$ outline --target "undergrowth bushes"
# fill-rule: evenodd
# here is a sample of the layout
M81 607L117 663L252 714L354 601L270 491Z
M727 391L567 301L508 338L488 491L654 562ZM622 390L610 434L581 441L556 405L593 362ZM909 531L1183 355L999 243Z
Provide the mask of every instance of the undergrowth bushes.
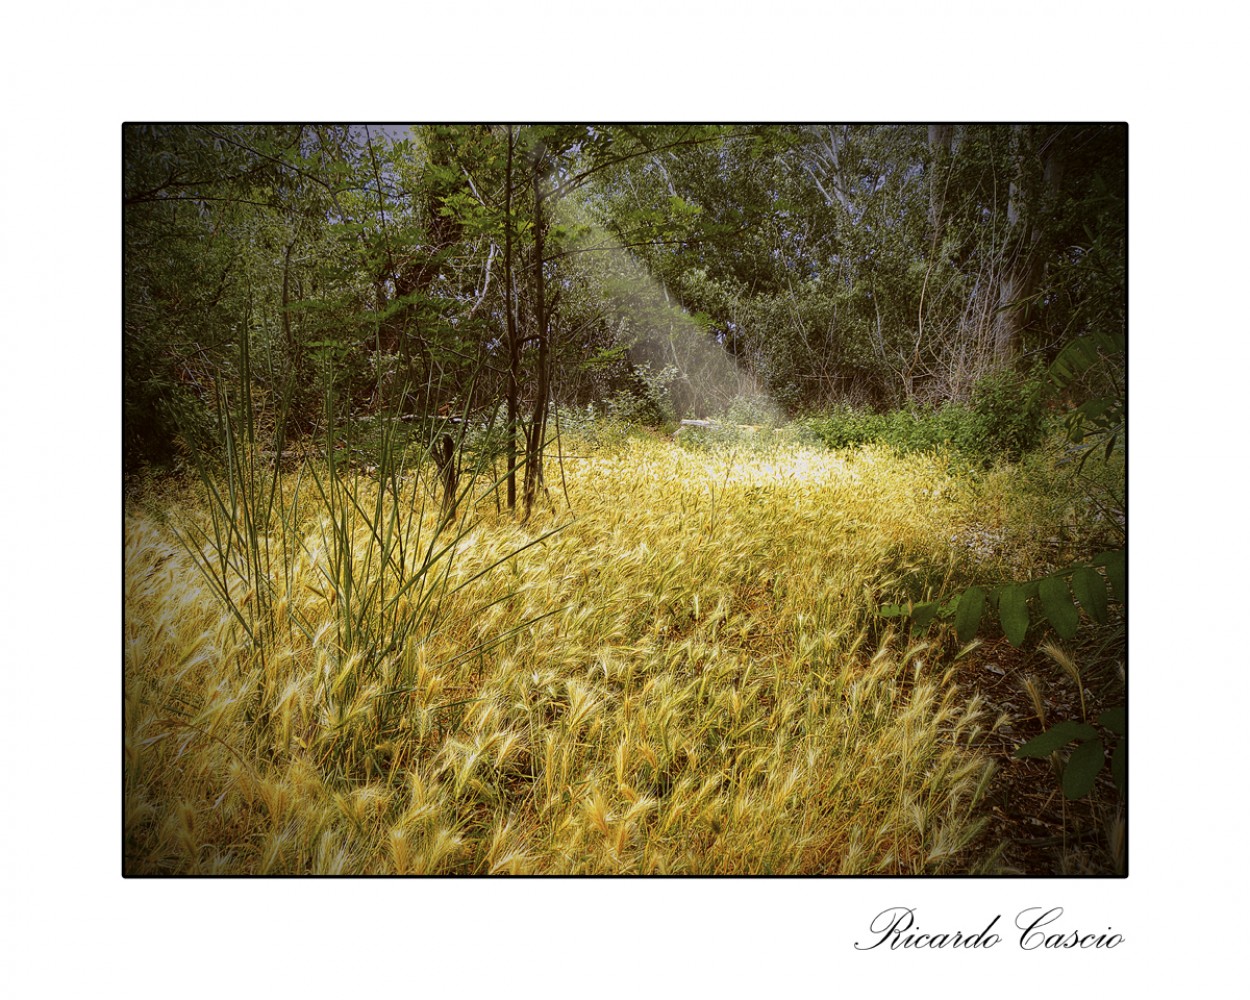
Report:
M947 450L987 465L1002 456L1015 461L1040 443L1046 431L1042 386L1040 379L1007 372L986 378L978 383L970 403L948 403L933 411L914 407L881 413L869 410L846 408L800 422L824 446L837 449L873 444L885 445L900 453Z

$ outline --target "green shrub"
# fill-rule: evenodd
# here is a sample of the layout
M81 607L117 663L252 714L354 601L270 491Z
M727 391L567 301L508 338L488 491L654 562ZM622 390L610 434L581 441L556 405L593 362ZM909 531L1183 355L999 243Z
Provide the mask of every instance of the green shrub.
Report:
M832 450L859 446L883 439L887 428L887 416L867 410L858 410L848 407L843 407L823 416L810 418L803 422L803 426L823 445Z
M210 447L218 432L211 380L204 376L202 383L172 350L164 350L150 337L131 336L127 331L125 338L125 371L123 393L124 469L128 477L137 474L148 463L163 467L176 465L187 456L188 449L205 449Z
M974 387L972 409L979 419L977 450L985 454L1000 453L1016 460L1039 444L1044 434L1043 383L1036 373L1022 375L1008 370L984 378Z
M1014 461L1040 444L1045 431L1041 381L1036 377L1005 372L986 378L977 385L970 404L948 403L935 410L909 408L880 413L846 407L801 422L806 432L829 449L851 448L873 443L886 445L898 452L948 451L987 465L1000 456Z
M606 404L607 413L610 418L629 424L639 424L655 427L672 423L676 419L670 388L679 375L679 370L673 365L656 370L648 363L633 366L633 381L629 387L618 391L609 398Z

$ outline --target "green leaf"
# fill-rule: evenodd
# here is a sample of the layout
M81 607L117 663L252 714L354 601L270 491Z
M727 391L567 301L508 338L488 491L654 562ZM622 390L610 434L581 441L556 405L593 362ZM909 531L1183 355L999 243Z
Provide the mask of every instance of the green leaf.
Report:
M1077 568L1072 577L1072 590L1082 607L1091 618L1100 624L1104 624L1108 621L1106 584L1100 574L1091 567L1082 566Z
M912 613L912 630L919 633L928 627L939 609L939 601L914 606Z
M1127 755L1127 740L1122 739L1117 742L1111 754L1111 773L1117 787L1122 793L1127 791L1126 759Z
M1090 400L1078 407L1077 411L1089 420L1094 421L1103 416L1111 404L1111 400L1104 398L1096 398Z
M1051 380L1056 387L1063 388L1076 376L1096 364L1102 353L1111 356L1123 354L1126 348L1125 340L1122 335L1101 332L1077 338L1068 343L1050 366Z
M1126 733L1126 713L1124 707L1116 707L1104 711L1098 718L1098 724L1121 736Z
M984 607L986 596L984 590L978 586L974 586L967 589L959 601L955 617L955 625L957 636L961 642L969 642L976 634Z
M999 610L1000 622L1005 634L1013 646L1019 647L1024 642L1029 623L1027 600L1024 588L1019 586L1008 586L1002 592L999 599Z
M1073 720L1066 720L1059 723L1041 735L1025 743L1015 751L1014 756L1018 758L1044 758L1076 739L1087 740L1097 738L1098 733L1092 726Z
M1105 761L1104 747L1101 739L1095 738L1078 746L1072 753L1063 772L1062 785L1065 796L1070 799L1079 799L1091 791L1097 776Z
M1061 638L1070 639L1075 637L1079 620L1077 611L1071 600L1066 580L1058 576L1052 576L1039 581L1039 593L1046 616Z
M1126 599L1126 583L1125 552L1121 549L1100 554L1093 561L1094 565L1101 565L1105 570L1111 589L1112 596L1117 600L1123 603Z
M881 607L878 611L878 615L882 617L901 617L906 615L906 610L902 605L896 604L889 604Z

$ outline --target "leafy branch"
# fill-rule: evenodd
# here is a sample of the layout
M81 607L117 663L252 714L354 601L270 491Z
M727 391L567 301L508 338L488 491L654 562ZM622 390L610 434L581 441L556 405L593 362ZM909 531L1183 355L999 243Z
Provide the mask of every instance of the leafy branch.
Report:
M1125 434L1126 420L1125 394L1120 386L1115 394L1096 396L1085 401L1070 412L1064 420L1070 442L1081 445L1091 438L1097 439L1081 455L1078 469L1082 468L1090 456L1101 448L1104 460L1109 459L1117 442ZM1122 361L1126 348L1126 339L1123 334L1096 333L1072 339L1049 366L1048 379L1055 393L1063 393L1082 376L1106 363Z
M1014 757L1045 759L1072 743L1077 742L1063 768L1061 782L1065 796L1070 799L1079 799L1090 792L1107 759L1103 736L1092 725L1073 720L1064 720L1015 750ZM1125 707L1118 706L1102 712L1096 723L1116 737L1110 756L1111 775L1120 792L1126 791L1127 732Z
M985 622L997 623L1013 646L1020 648L1034 619L1045 619L1063 639L1075 638L1079 624L1079 613L1073 597L1088 617L1100 625L1108 622L1108 587L1112 598L1121 603L1126 602L1126 568L1125 549L1102 552L1087 564L1077 564L1045 577L1025 582L1012 582L988 590L980 586L971 586L959 594L922 603L888 604L879 608L878 615L888 618L910 618L912 631L924 631L937 619L951 619L961 643L971 641Z

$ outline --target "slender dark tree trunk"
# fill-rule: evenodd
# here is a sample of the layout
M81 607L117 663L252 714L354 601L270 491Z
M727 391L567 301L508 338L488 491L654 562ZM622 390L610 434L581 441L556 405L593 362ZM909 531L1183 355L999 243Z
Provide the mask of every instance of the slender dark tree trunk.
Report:
M1062 128L1040 135L1035 127L1021 127L1017 134L1016 178L1009 192L1008 218L1011 234L1009 238L1007 267L1000 287L998 313L995 329L995 355L1000 364L1007 364L1020 354L1023 335L1036 310L1045 269L1042 248L1044 225L1060 181L1062 170Z
M458 482L458 471L456 465L456 446L450 434L443 433L434 445L433 453L443 488L443 499L442 512L445 520L455 519Z
M916 335L912 356L900 374L905 396L908 400L914 398L916 373L921 365L921 354L924 347L926 313L925 306L929 281L940 255L943 232L946 191L950 175L950 164L954 127L948 123L928 126L928 139L931 156L929 183L929 213L930 245L918 309Z
M931 237L931 243L934 248L940 246L943 233L945 204L950 172L950 165L955 127L949 124L934 124L928 126L928 140L931 158L929 197L929 221Z
M534 229L535 336L538 349L536 387L533 416L527 435L527 444L524 499L525 513L527 519L543 482L543 454L550 388L550 365L547 309L545 296L544 251L546 224L542 186L545 151L541 143L535 152L532 168L532 179L535 214Z
M293 239L285 248L282 283L281 304L282 325L286 344L294 371L298 378L301 374L300 370L302 358L292 330L290 311L290 284L291 258L295 243Z
M507 475L506 480L507 506L510 511L515 510L516 500L517 437L519 405L520 344L517 330L513 292L514 286L512 258L513 228L512 207L514 138L511 124L508 128L505 198L505 306L509 355L509 376L507 394Z

